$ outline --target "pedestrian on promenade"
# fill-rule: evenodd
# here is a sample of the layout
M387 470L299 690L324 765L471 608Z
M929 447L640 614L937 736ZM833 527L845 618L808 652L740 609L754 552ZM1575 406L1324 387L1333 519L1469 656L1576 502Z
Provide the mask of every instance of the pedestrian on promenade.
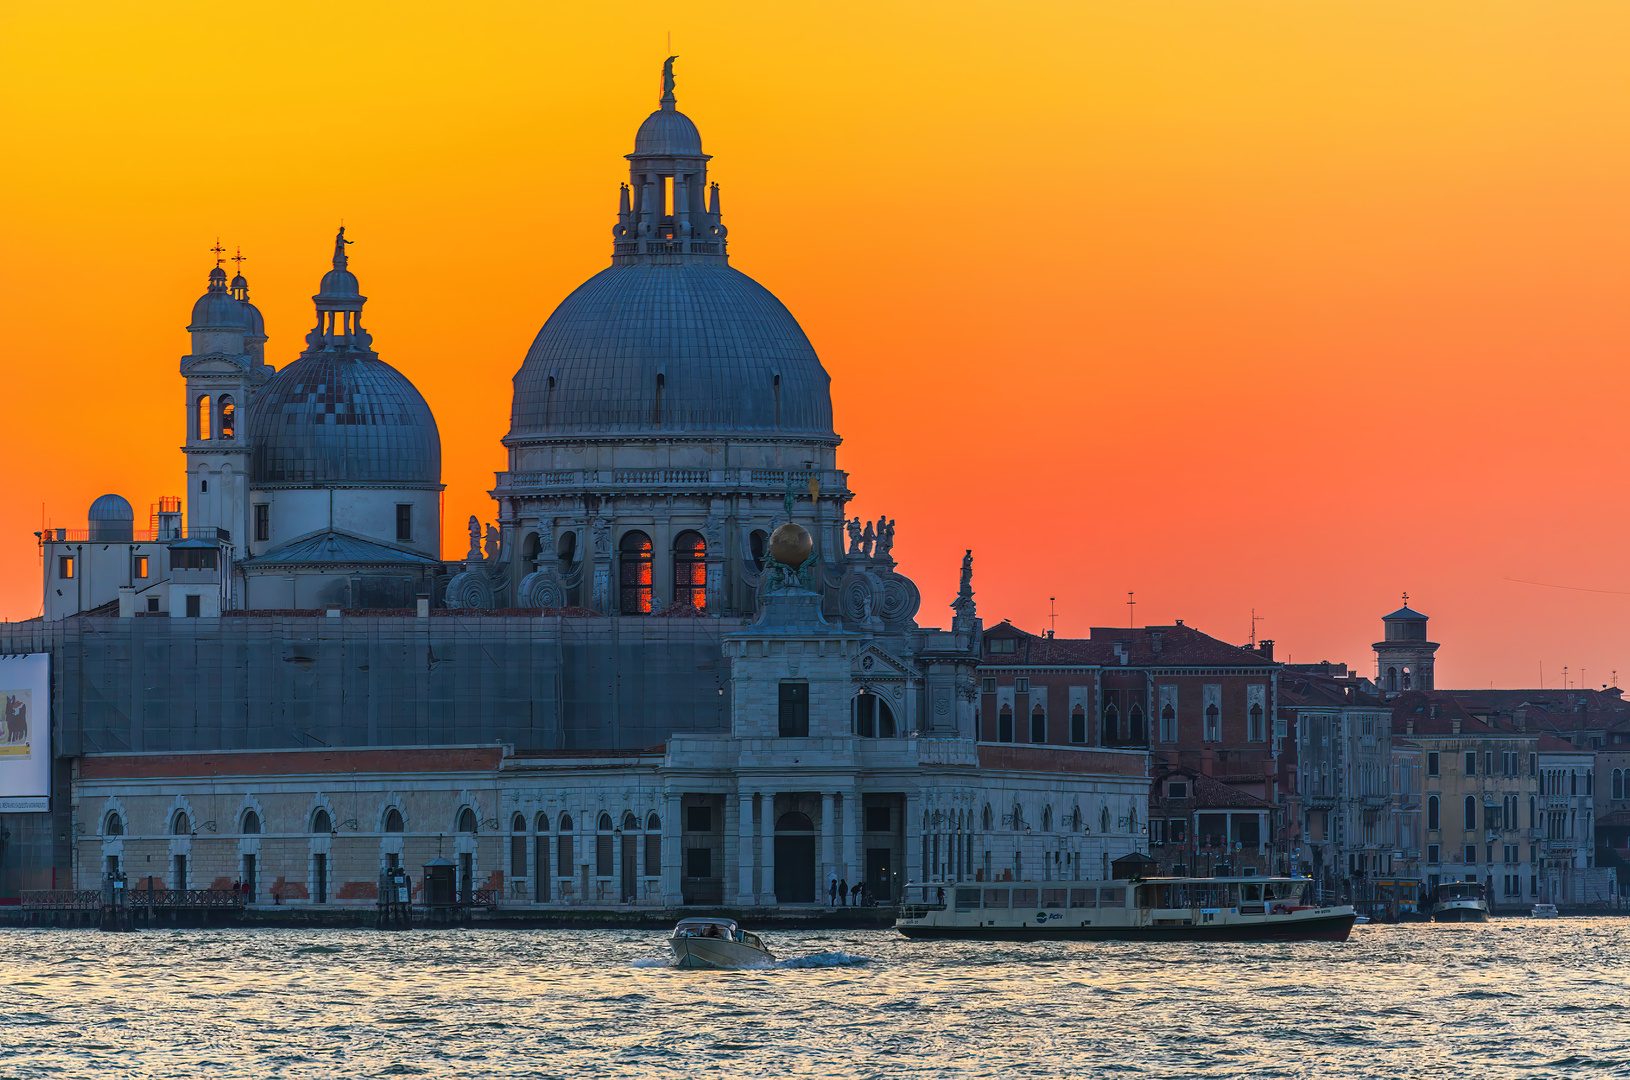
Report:
M838 880L835 870L830 875L829 882L829 906L837 906Z
M853 899L855 906L861 906L863 897L862 896L864 886L863 882L857 881L852 889Z
M838 880L836 894L840 902L843 906L847 906L849 901L848 888L848 884L846 878Z

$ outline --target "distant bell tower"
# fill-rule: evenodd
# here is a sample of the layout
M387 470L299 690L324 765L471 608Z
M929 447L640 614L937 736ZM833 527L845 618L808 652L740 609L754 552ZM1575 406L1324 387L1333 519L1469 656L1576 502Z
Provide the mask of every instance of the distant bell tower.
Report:
M1397 693L1409 690L1430 691L1434 689L1434 657L1439 645L1427 639L1427 616L1409 607L1406 592L1403 607L1383 617L1384 640L1373 644L1377 659L1377 685L1384 693Z
M184 423L187 470L186 510L189 533L198 538L211 528L219 540L221 581L233 581L227 567L252 550L249 499L250 448L244 427L250 398L272 373L260 357L266 339L261 315L248 301L248 281L240 273L229 286L224 269L224 249L215 245L216 266L210 271L207 290L195 303L188 328L193 349L180 360L180 372L185 381ZM233 606L234 598L223 594L223 606Z

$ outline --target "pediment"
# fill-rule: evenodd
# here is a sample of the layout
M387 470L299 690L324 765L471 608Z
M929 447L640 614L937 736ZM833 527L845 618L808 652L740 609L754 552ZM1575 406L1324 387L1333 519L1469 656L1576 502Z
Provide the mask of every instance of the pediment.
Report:
M852 664L853 675L858 679L893 679L910 677L913 673L912 669L895 657L875 645L868 645L857 654Z
M180 370L183 375L223 375L235 377L242 377L252 365L248 357L224 354L188 355L182 359Z

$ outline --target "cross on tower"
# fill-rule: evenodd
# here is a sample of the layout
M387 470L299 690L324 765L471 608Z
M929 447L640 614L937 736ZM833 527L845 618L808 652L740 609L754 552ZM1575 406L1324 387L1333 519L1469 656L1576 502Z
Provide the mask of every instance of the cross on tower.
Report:
M1407 592L1404 592L1402 595L1403 604L1407 609L1409 598Z
M218 237L216 243L210 250L216 255L216 263L218 269L226 260L224 256L224 249L219 242Z
M1134 591L1128 591L1129 623L1129 629L1135 629L1135 608Z
M237 274L241 276L241 262L246 261L246 257L241 255L241 245L236 249L236 253L232 258L236 265Z

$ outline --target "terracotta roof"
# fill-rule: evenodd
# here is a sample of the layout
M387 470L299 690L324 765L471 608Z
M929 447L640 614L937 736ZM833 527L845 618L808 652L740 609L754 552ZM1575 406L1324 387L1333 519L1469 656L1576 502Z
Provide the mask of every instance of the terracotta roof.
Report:
M1539 735L1537 747L1540 751L1553 751L1588 753L1592 751L1578 747L1571 742L1547 732L1541 731Z
M1089 639L1053 638L1030 634L1005 621L985 631L986 640L1010 638L1018 641L1014 653L985 653L984 662L989 665L1053 665L1076 664L1110 667L1221 666L1250 666L1271 670L1279 666L1254 651L1224 642L1185 625L1120 628L1091 627ZM1128 661L1123 665L1115 646L1121 645Z
M1193 794L1188 798L1196 810L1217 809L1275 809L1274 805L1240 790L1212 776L1185 768L1163 771L1154 778L1152 789L1158 791L1161 784L1170 777L1185 777L1193 784Z

